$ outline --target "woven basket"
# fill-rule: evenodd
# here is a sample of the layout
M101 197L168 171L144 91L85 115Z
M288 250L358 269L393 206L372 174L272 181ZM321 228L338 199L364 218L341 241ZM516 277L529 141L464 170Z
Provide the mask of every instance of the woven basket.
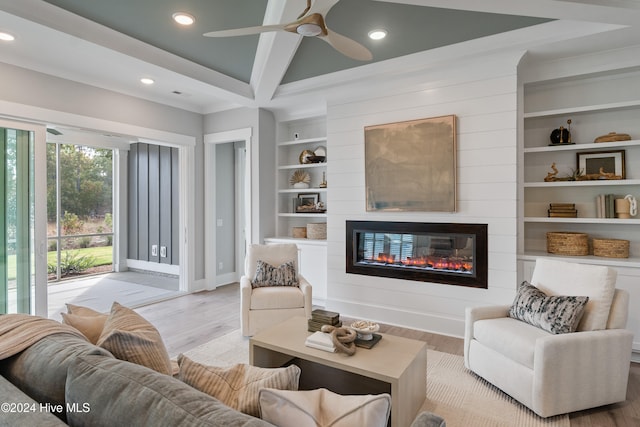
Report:
M629 249L630 243L628 240L616 239L599 239L593 238L593 254L597 256L613 258L629 258Z
M306 238L307 236L307 228L306 226L304 227L292 227L292 237L297 238Z
M312 239L326 239L327 233L327 223L325 222L323 223L311 223L307 224L307 228L306 230L307 234L307 238Z
M587 233L569 232L546 232L547 242L547 252L554 254L576 256L583 256L589 254L588 237Z

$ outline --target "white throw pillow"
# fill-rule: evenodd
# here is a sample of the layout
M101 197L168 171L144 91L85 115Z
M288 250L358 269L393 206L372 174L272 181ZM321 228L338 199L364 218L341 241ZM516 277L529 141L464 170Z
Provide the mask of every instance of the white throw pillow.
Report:
M320 389L305 391L290 391L265 388L260 391L259 399L262 419L280 427L351 427L355 426L380 427L385 427L389 418L391 405L391 398L389 394L369 395L340 395L325 389Z
M588 296L589 300L585 308L584 314L578 326L577 331L589 331L606 329L608 319L615 288L617 274L616 270L603 266L581 264L541 258L536 260L536 265L530 283L549 295L575 295Z

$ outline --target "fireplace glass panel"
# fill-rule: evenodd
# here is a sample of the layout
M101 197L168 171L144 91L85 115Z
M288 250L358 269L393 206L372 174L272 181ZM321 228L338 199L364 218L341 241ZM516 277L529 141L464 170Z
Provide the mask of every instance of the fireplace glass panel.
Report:
M476 287L487 288L487 226L483 224L461 224L419 223L369 221L347 221L347 273L351 273Z
M403 233L362 232L358 236L358 257L356 262L366 265L395 266L417 270L423 269L444 272L471 275L475 275L473 259L474 249L474 236L469 234L453 234L433 233L425 234Z

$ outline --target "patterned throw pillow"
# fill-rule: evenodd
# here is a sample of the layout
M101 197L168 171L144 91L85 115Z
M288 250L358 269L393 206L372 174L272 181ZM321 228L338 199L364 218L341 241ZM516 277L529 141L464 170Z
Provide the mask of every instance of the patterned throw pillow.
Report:
M519 286L517 294L509 311L509 316L525 322L554 334L569 333L575 331L584 313L585 307L590 298L586 296L549 296L539 289L525 281Z
M226 367L207 366L196 362L181 354L178 358L180 368L178 379L195 388L220 400L228 406L237 410L256 417L260 417L259 398L259 391L264 388L269 388L285 390L297 390L301 371L299 367L293 364L282 368L263 368L245 364L238 364Z
M299 284L294 262L290 261L284 263L278 267L275 267L258 259L255 277L252 283L252 288L271 286L298 286Z
M100 337L97 341L97 345L109 351L117 358L144 366L165 374L171 375L173 371L169 356L159 333L153 325L137 313L130 309L114 302L110 313Z

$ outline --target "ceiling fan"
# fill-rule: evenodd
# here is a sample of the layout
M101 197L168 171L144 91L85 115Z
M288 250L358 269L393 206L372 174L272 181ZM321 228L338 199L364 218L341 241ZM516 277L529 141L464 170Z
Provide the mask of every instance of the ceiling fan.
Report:
M307 0L307 7L298 17L295 22L281 24L258 26L227 30L208 32L202 35L209 37L224 37L250 35L273 31L286 31L308 37L317 37L326 42L339 52L348 57L362 61L368 61L372 59L372 54L368 49L359 43L349 38L339 34L327 28L324 17L337 2L329 2L328 7L323 7L317 6L320 1L316 0L312 8L311 4L311 0Z

